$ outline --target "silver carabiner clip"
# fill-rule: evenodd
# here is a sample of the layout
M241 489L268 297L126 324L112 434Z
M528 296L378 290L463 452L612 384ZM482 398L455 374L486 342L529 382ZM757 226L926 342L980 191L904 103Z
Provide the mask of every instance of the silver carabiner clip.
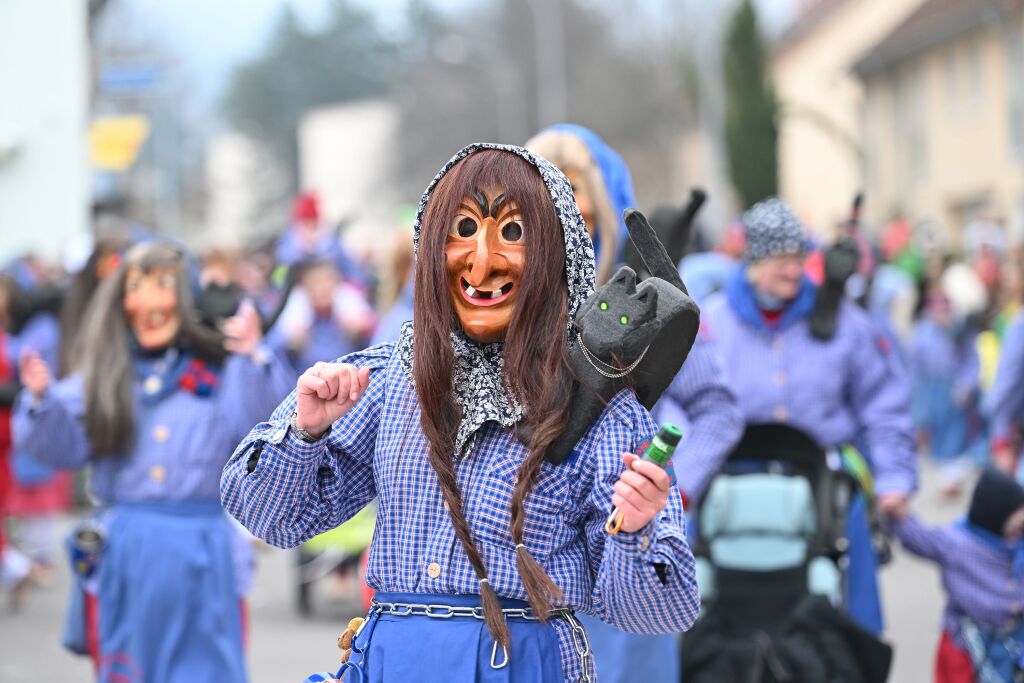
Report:
M502 646L504 657L504 661L497 665L496 660L498 644L495 640L492 647L491 660L490 665L492 669L499 670L505 667L509 664L509 653L507 647Z

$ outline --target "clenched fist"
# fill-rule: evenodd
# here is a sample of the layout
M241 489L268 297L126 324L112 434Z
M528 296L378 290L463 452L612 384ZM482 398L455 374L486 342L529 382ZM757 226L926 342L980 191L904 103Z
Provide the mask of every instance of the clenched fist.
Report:
M350 364L329 363L319 362L307 370L298 378L296 398L297 402L296 426L305 430L315 437L321 436L357 402L368 387L370 370L366 368L358 369Z
M51 382L51 370L45 361L35 351L25 350L19 358L19 375L21 383L31 394L36 399L40 399Z

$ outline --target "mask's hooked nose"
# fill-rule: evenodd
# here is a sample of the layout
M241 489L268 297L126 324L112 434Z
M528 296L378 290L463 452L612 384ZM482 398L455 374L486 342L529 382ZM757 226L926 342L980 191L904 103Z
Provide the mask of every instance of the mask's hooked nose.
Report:
M479 287L486 281L495 267L497 255L493 253L489 242L491 234L495 227L489 219L479 230L477 235L475 249L472 254L472 263L468 279L470 286Z

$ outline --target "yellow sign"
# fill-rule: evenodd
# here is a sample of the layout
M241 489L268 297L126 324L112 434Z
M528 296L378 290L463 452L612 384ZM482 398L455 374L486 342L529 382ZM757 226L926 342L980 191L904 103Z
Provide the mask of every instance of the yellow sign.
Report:
M90 156L92 165L95 169L118 172L124 171L133 165L143 144L148 137L150 130L148 118L140 115L134 116L104 117L94 120L89 132Z

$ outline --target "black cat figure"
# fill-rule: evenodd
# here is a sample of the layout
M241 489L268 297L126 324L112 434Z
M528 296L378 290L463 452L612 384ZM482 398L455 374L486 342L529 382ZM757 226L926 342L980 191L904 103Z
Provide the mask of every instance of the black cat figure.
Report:
M632 387L645 408L652 408L682 366L694 342L699 326L699 308L689 295L674 265L646 219L639 211L627 209L624 216L631 240L652 276L637 284L635 271L624 265L581 306L574 320L569 356L576 379L573 389L573 400L566 428L547 450L546 459L555 464L562 462L614 395L623 388Z

